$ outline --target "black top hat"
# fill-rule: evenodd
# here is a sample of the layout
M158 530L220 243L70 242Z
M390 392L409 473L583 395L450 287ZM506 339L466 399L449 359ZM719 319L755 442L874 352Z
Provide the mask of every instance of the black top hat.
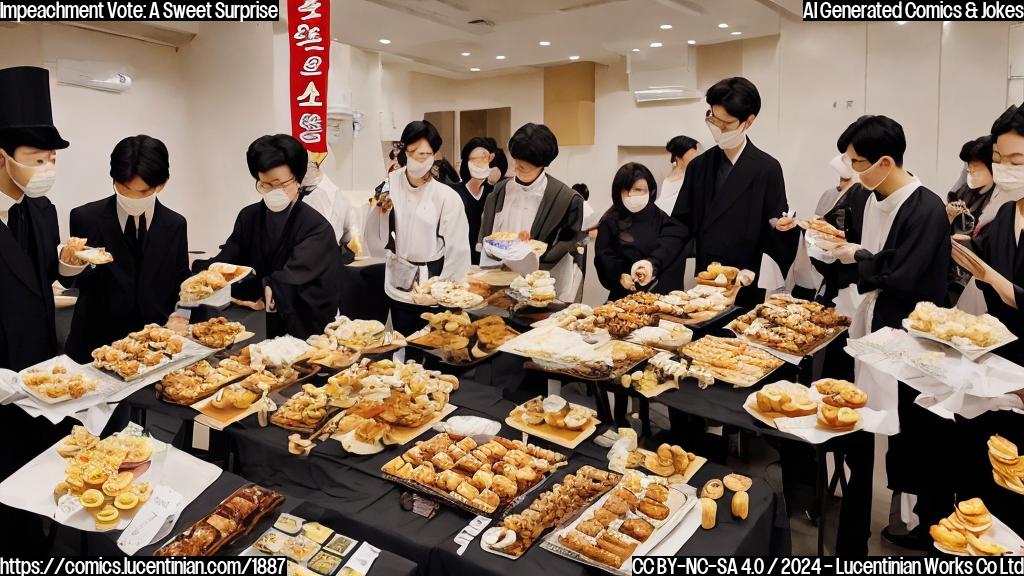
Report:
M64 149L69 146L53 125L50 97L49 74L46 69L35 67L24 66L0 69L0 142L6 146L26 145L46 150Z

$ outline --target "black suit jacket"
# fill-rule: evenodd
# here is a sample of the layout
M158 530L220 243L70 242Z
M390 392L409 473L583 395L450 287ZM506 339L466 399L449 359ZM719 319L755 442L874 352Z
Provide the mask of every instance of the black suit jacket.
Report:
M91 361L91 351L140 329L147 323L164 324L175 308L181 282L189 276L186 219L157 201L145 235L142 257L138 267L124 236L117 214L116 197L112 196L77 207L70 214L70 231L72 236L86 238L89 246L105 248L115 258L112 263L87 269L74 279L74 285L80 290L66 346L66 354L81 363Z
M55 356L58 351L54 319L54 298L51 286L58 274L57 249L60 242L56 210L48 199L23 197L22 203L31 222L33 237L32 254L26 254L6 226L0 224L0 368L19 370Z
M795 228L787 232L779 232L770 225L769 219L781 217L788 207L782 170L778 161L755 146L750 139L720 190L716 190L716 180L719 169L727 159L724 152L716 145L697 157L688 165L682 188L671 216L687 227L688 237L695 239L697 271L702 270L714 261L759 272L762 254L770 255L785 275L794 260L799 240L799 230Z

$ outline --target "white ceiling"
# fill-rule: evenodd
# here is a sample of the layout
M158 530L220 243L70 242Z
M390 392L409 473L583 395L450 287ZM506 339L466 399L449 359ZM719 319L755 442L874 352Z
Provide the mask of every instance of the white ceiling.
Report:
M469 77L471 67L479 67L481 75L516 73L528 67L568 63L570 55L580 56L580 61L613 62L636 47L643 51L680 49L693 39L700 45L778 34L780 14L771 0L336 0L332 1L332 36L339 42L383 53L393 61L417 61L423 71L453 77ZM662 42L662 48L650 48L651 42ZM664 23L673 26L670 30L659 29ZM392 41L386 46L378 41L383 38ZM539 41L550 41L551 46L540 46ZM728 29L718 28L719 23L728 23ZM481 19L487 23L469 23Z

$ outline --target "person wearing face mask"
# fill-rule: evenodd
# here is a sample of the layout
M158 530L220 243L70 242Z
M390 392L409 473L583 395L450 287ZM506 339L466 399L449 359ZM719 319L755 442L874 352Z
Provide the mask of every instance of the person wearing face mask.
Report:
M965 165L965 179L947 193L947 213L952 223L957 216L957 212L949 203L959 201L964 203L976 222L979 219L993 197L992 192L994 185L992 174L992 138L987 135L968 141L963 145L959 154L959 158Z
M672 168L668 176L666 176L661 185L656 203L659 208L667 214L671 214L684 180L686 169L690 162L700 154L700 145L696 140L684 135L680 135L671 139L665 146L670 155L670 161Z
M696 270L703 270L713 262L756 271L761 269L763 255L767 255L783 271L789 269L796 254L799 237L794 218L787 216L788 206L782 170L777 160L753 145L747 134L760 110L761 100L756 87L744 77L722 79L706 91L706 101L709 107L705 116L706 123L717 145L696 157L688 165L680 192L671 215L686 227L688 237L695 240ZM763 301L764 290L748 287L738 293L737 303L741 306L750 306Z
M888 117L868 115L853 122L839 138L838 147L844 151L846 162L857 174L861 185L847 191L849 210L845 228L847 243L832 252L855 276L857 284L841 290L836 301L839 311L852 317L849 338L857 338L885 327L898 329L920 301L944 304L950 249L949 223L941 198L924 185L902 165L907 142L901 125ZM889 487L895 492L918 496L914 510L921 520L912 538L922 543L928 542L927 529L948 513L953 474L939 477L919 473L947 455L948 444L936 439L951 437L950 422L913 403L919 393L902 383L876 381L867 367L858 361L855 370L857 382L869 392L869 406L897 411L900 433L890 437L886 464ZM847 453L852 477L871 477L868 452L874 449L871 441ZM857 534L846 539L846 546L856 546L866 553L866 545ZM897 393L893 403L880 404L891 389L895 385ZM870 509L869 492L855 507ZM869 523L859 523L861 531L869 531ZM858 483L870 486L870 479Z
M411 292L413 286L435 276L463 280L470 267L469 227L462 201L454 189L436 180L430 172L443 141L440 134L429 121L412 121L404 128L401 139L403 148L399 154L400 161L405 165L389 174L389 198L370 213L367 231L385 231L386 251L384 290L391 302L391 316L393 329L407 335L423 327L424 322L420 316L425 307L414 304Z
M496 183L505 177L499 166L502 162L507 167L507 162L504 157L504 152L499 149L494 139L487 137L473 137L462 147L461 155L460 174L462 181L454 187L462 199L469 226L469 235L472 263L479 264L480 252L475 248L479 234L484 203L493 190Z
M64 353L83 365L91 361L91 352L100 346L118 340L150 323L164 324L175 311L180 283L189 276L186 222L184 217L164 205L157 199L169 179L168 148L159 140L143 134L122 139L112 150L110 164L113 192L112 196L72 209L70 216L71 236L86 238L88 246L105 248L113 257L113 262L89 268L75 279L74 286L80 291ZM182 311L174 315L171 324L187 324L188 312Z
M73 255L78 244L61 246L56 209L46 196L56 179L56 152L69 146L53 124L50 102L49 75L45 69L33 67L14 67L0 70L0 371L18 371L53 357L60 353L56 333L52 284L59 276L70 277L85 269ZM70 431L69 419L54 425L44 418L32 417L16 404L0 405L0 433L11 439L0 464L0 480L7 477ZM0 554L47 554L40 516L0 505L0 515L8 526L17 526L0 545ZM9 372L2 377L17 379L16 375Z
M256 274L233 285L231 294L236 298L250 301L263 300L266 313L266 330L268 338L288 334L301 339L323 332L324 327L335 318L339 307L341 259L324 257L338 252L338 241L334 230L325 218L301 199L308 191L300 187L308 167L308 153L299 141L290 135L278 134L259 137L249 146L246 155L247 163L261 201L245 207L238 214L232 232L213 259L195 261L192 272L204 270L216 261L253 267Z
M558 155L558 140L548 127L542 124L528 123L519 128L509 141L509 151L513 159L515 178L499 182L485 203L481 219L481 228L477 243L481 247L484 238L497 231L517 233L547 243L547 249L539 258L539 269L548 271L555 280L556 295L559 300L570 303L574 298L577 288L573 285L574 251L582 237L583 198L565 184L548 174L546 169Z
M682 249L685 231L681 225L659 209L655 202L658 192L654 177L645 165L630 162L620 167L612 180L612 205L601 218L596 241L594 263L602 286L609 290L608 300L618 299L635 291L649 291L664 294L681 288L683 260L678 257ZM636 265L641 262L649 262L652 270L642 273Z
M1020 244L1024 227L1024 199L1002 203L993 219L966 245L953 242L952 258L973 276L981 290L987 312L998 319L1014 334L1020 336L1024 333L1024 249ZM958 422L969 431L963 445L972 461L966 462L963 491L981 496L992 509L1007 510L1024 510L1024 496L1011 492L996 484L987 465L985 445L993 434L1001 435L1020 447L1024 446L1024 388L1009 394L988 400L987 412L967 421L958 418ZM1013 107L998 118L993 125L991 135L994 143L992 156L994 173L1003 178L1014 172L1024 170L1024 157L1024 111ZM1016 340L991 352L1020 366L1024 366L1024 342ZM1024 530L1024 519L1015 515L1006 522L1018 533ZM980 446L981 454L970 453Z

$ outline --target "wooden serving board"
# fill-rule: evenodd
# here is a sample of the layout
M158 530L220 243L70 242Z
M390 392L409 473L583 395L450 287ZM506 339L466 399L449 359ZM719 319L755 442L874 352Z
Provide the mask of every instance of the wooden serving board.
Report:
M420 426L415 428L401 427L392 427L391 439L394 445L405 445L417 438L432 427L435 423L439 422L455 411L458 407L451 404L447 404L439 414L427 422Z
M667 477L671 483L687 483L706 462L707 464L707 458L695 454L695 458L690 463L682 475L675 475ZM645 449L636 450L645 456L656 456L654 452ZM646 470L650 470L642 464L638 467ZM651 471L652 475L655 472ZM661 476L657 474L655 476Z
M505 424L526 434L535 436L552 443L572 450L593 434L600 422L596 417L596 412L588 408L592 415L586 424L581 430L570 430L551 426L545 423L534 425L524 422L518 414L506 417Z
M201 413L195 416L194 420L199 423L216 430L223 430L228 426L259 412L259 399L247 408L241 409L232 407L228 408L218 408L212 405L213 396L212 395L192 405L192 408Z

